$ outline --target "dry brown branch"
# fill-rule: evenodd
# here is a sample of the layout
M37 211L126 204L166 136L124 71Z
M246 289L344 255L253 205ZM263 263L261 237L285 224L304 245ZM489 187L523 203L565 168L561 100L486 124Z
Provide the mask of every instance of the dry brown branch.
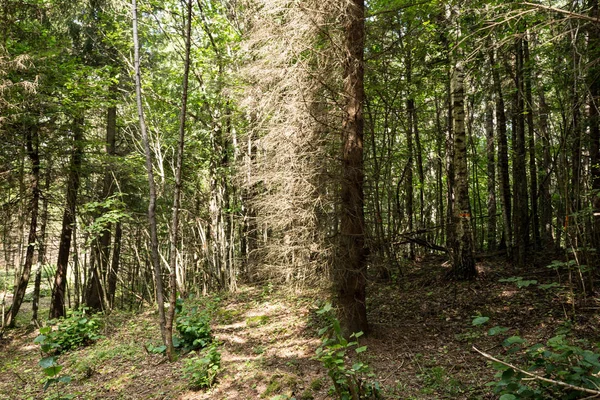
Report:
M600 391L586 388L569 384L561 381L554 380L540 376L536 374L526 371L511 364L498 359L478 349L474 346L471 348L486 358L492 361L496 362L513 369L535 380L537 380L568 388L573 390L580 391L586 393L592 394L594 396L600 396Z
M329 160L336 159L341 125L341 100L339 95L342 82L339 78L343 60L340 30L346 0L327 1L309 0L299 2L292 0L253 0L245 15L250 31L243 45L245 51L252 55L251 60L242 70L243 79L248 83L242 101L253 124L244 166L240 167L238 179L251 195L247 201L256 214L252 218L261 243L255 252L260 270L255 269L255 275L283 280L315 281L325 276L332 246L327 239L335 225L336 171Z
M600 18L591 17L587 15L574 12L555 7L532 3L526 2L521 3L521 4L538 9L542 9L542 10L554 12L566 15L568 18L585 20L597 23L600 23Z

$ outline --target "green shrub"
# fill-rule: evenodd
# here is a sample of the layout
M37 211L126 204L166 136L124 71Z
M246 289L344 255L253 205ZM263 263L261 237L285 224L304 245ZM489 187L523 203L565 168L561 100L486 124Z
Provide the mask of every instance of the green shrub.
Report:
M68 311L67 317L57 320L51 320L48 325L40 329L40 335L35 339L34 343L40 344L43 352L50 354L58 354L66 352L70 350L85 346L101 338L99 334L100 326L100 318L96 315L86 315L88 309L84 307L79 310ZM56 326L55 330L52 326Z
M184 360L184 377L189 380L191 387L200 389L212 387L216 381L216 378L220 369L221 355L218 349L218 343L213 343L209 346L204 348L199 355Z
M380 397L381 391L379 383L373 379L374 377L368 365L360 360L360 354L367 350L366 346L359 347L358 338L364 333L360 332L351 334L349 341L342 335L340 321L332 314L332 307L329 303L316 312L328 321L327 325L318 332L322 338L322 343L317 349L315 359L321 362L326 369L333 382L332 390L340 400L363 399L375 399ZM350 366L347 362L348 352L352 349L358 355L359 359Z
M590 350L585 350L567 338L566 334L562 333L551 338L544 344L539 343L530 346L525 339L515 335L506 338L502 343L508 356L504 363L494 361L491 366L498 371L495 376L498 380L487 385L494 387L495 393L501 395L500 400L531 399L537 400L558 398L568 400L590 397L590 393L577 388L598 391L600 387L600 355ZM496 326L488 331L489 337L505 332L509 329ZM585 340L578 343L585 346ZM535 379L540 377L548 380Z
M209 304L200 311L197 305L189 308L184 306L183 302L179 300L177 307L176 329L179 334L178 338L174 338L174 345L185 352L203 348L209 345L212 341L212 336L210 324L211 318L211 314L214 308Z

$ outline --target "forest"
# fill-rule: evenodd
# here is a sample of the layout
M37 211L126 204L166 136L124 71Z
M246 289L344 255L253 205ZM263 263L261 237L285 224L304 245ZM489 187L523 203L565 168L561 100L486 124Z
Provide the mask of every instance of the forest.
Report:
M600 399L600 12L598 0L1 0L0 11L0 399L342 399Z

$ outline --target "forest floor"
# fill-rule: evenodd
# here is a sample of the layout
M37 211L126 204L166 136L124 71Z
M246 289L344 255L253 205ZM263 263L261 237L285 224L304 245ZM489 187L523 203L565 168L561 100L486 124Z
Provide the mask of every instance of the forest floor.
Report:
M304 399L331 399L328 390L331 385L325 368L313 358L320 341L317 332L321 323L315 311L324 304L325 294L320 292L293 293L266 286L242 286L236 294L222 294L212 320L213 333L221 344L222 366L215 385L209 390L192 391L183 374L186 355L173 363L166 362L164 356L146 351L148 344L158 345L160 335L154 310L137 313L115 312L104 318L103 337L92 345L60 356L61 374L72 376L70 383L43 391L43 373L38 364L41 357L39 346L33 343L39 331L27 326L30 305L26 304L19 320L21 327L8 331L0 341L0 399L43 399L69 395L79 399ZM403 276L394 276L391 283L370 283L368 305L372 332L359 340L368 349L361 354L362 361L368 364L383 389L383 397L390 399L493 399L497 397L486 384L495 378L488 361L472 350L473 345L489 353L502 357L505 352L500 342L508 335L518 335L532 343L544 342L561 329L574 338L600 343L600 297L589 294L574 301L566 285L555 272L545 267L552 259L538 260L538 267L531 266L525 271L515 271L501 261L489 260L478 263L479 277L475 282L459 283L446 280L447 267L442 258L430 258L405 265ZM488 336L487 329L497 325L511 328L504 336ZM484 327L474 326L472 320L480 315L490 319ZM543 284L559 283L549 288Z

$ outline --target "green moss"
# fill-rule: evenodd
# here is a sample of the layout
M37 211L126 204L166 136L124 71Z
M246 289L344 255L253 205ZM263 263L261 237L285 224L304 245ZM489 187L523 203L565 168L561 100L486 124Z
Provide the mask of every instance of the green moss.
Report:
M268 323L270 319L269 316L263 315L259 316L248 317L246 320L246 325L249 327L255 327L264 325Z

